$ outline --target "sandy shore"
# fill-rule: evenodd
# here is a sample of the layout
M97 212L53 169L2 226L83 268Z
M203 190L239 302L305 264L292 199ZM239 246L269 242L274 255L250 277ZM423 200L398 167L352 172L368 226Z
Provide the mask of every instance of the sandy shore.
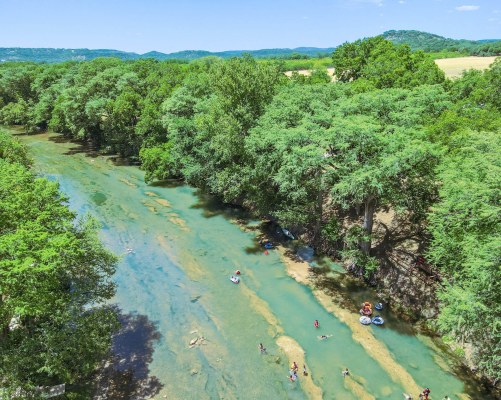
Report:
M302 366L305 364L308 372L310 370L306 364L304 351L298 343L292 338L288 336L279 336L276 341L277 345L284 351L288 358L288 365L292 365L295 361L299 367L297 382L298 380L301 386L310 399L317 400L323 400L323 394L321 388L316 385L313 381L310 374L304 376L302 372Z
M314 295L322 306L329 312L334 315L351 329L353 339L362 345L364 349L373 359L377 361L393 380L397 382L409 393L420 393L421 387L416 383L412 377L401 365L396 362L391 353L384 344L376 339L372 333L371 328L360 324L358 314L340 307L332 301L331 297L319 290L314 288L310 279L308 269L308 263L293 260L285 254L285 248L279 247L278 249L287 268L288 274L300 283L311 287ZM353 384L351 387L359 392L359 397L363 393L364 398L370 399L372 395L364 390L362 386Z

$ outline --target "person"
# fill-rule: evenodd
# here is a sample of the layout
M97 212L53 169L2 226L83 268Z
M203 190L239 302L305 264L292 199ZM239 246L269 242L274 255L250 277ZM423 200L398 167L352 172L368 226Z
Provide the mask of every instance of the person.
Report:
M295 373L298 369L298 366L296 362L294 361L292 365L292 369Z
M349 371L348 368L344 368L346 369L342 371L342 372L343 377L347 377L345 376L349 375Z
M412 397L409 395L405 393L403 393L403 395L405 399L406 400L412 400Z
M289 380L292 382L294 382L294 379L292 374L289 374Z
M314 322L314 326L315 328L319 328L319 324L318 320L315 320Z
M428 387L423 390L424 399L427 400L428 400L430 392L431 392L431 391Z
M324 340L328 338L326 335L321 335L320 338L322 340Z
M305 364L304 366L303 364L303 376L307 376L308 374L306 368Z
M451 400L449 396L448 395L444 395L446 396L441 400Z
M266 351L266 347L265 349L262 343L259 343L259 347L261 354L264 354Z

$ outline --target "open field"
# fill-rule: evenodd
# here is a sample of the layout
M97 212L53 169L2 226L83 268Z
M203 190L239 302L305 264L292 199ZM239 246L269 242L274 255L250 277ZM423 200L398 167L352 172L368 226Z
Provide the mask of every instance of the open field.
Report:
M483 70L488 68L494 61L496 57L495 56L489 57L478 57L473 56L469 57L464 57L452 58L438 59L434 61L445 73L446 77L451 78L457 77L461 75L463 71L471 69Z
M496 58L495 56L489 57L483 57L470 56L466 57L458 57L452 58L436 59L435 62L444 72L447 78L452 78L459 77L462 73L462 72L470 69L483 70L489 68ZM311 69L300 69L294 72L307 76L311 75ZM334 69L333 67L326 68L328 73L334 82L335 78L333 77ZM285 71L285 74L289 77L292 75L293 71ZM319 69L323 69L321 65Z

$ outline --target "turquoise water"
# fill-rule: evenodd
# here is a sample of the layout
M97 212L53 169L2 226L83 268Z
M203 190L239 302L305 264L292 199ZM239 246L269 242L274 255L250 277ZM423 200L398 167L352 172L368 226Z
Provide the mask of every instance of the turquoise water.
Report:
M287 378L289 360L275 340L282 335L291 337L304 349L311 378L323 391L325 399L359 399L343 380L341 370L348 366L354 378L365 390L367 398L402 399L403 387L352 338L352 329L323 308L309 289L290 278L278 253L274 250L265 256L256 244L255 232L242 230L234 221L241 214L238 209L223 206L185 185L149 186L143 183L143 174L137 167L117 166L108 158L88 156L77 144L56 143L45 135L21 137L30 146L36 169L50 179L57 180L70 199L70 206L80 214L92 214L103 224L102 238L111 250L122 256L116 275L117 293L114 300L124 315L136 317L138 334L117 344L115 350L121 354L133 352L143 362L119 367L132 369L136 382L149 387L147 392L157 399L306 399L308 394L299 382L291 383ZM449 357L425 339L416 336L410 326L400 323L381 327L367 327L370 332L388 348L394 360L409 372L419 386L429 386L435 399L448 395L452 398L465 391L465 382L445 365ZM228 278L237 268L242 271L242 285L233 285ZM468 390L472 398L489 398L476 391L476 387L468 382ZM190 340L202 336L207 340L190 348ZM261 355L257 347L260 342L265 344L269 354ZM322 334L334 335L322 342L316 337ZM317 331L313 326L315 318L321 322ZM355 303L361 294L353 293Z

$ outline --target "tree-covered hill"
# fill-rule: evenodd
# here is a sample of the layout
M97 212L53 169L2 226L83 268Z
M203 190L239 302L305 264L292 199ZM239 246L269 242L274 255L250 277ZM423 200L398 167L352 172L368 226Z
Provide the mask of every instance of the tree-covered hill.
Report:
M435 34L413 30L391 30L383 33L384 38L396 44L406 44L410 46L412 50L422 50L426 52L431 52L452 51L474 55L484 56L491 55L501 55L501 40L497 39L487 39L475 41L471 40L446 38Z
M230 50L218 52L212 52L204 50L187 50L170 53L164 53L156 51L152 51L142 54L110 49L73 49L51 48L0 48L0 62L13 61L24 61L53 63L68 61L88 61L102 57L113 57L125 60L133 60L147 58L153 58L159 60L172 60L189 61L210 56L215 56L225 59L233 57L239 57L246 53L250 54L255 58L294 59L321 57L330 57L336 47L323 48L311 47L299 47L294 49L280 48L253 50ZM456 52L464 54L484 56L501 55L501 40L495 39L486 39L477 41L460 39L452 39L425 32L410 30L391 30L383 33L384 38L396 44L408 44L412 50L422 50L426 52Z
M141 54L108 49L99 49L95 50L87 49L69 49L47 48L0 48L0 62L13 61L25 61L54 63L68 61L88 61L102 57L113 57L125 60L131 60L147 58L152 58L160 60L182 60L189 61L209 56L215 56L223 58L228 58L241 56L245 53L249 53L256 58L305 58L321 56L330 56L335 49L333 48L300 47L293 49L284 48L272 49L250 50L233 50L218 52L213 52L202 50L188 50L166 54L158 51L153 51Z

